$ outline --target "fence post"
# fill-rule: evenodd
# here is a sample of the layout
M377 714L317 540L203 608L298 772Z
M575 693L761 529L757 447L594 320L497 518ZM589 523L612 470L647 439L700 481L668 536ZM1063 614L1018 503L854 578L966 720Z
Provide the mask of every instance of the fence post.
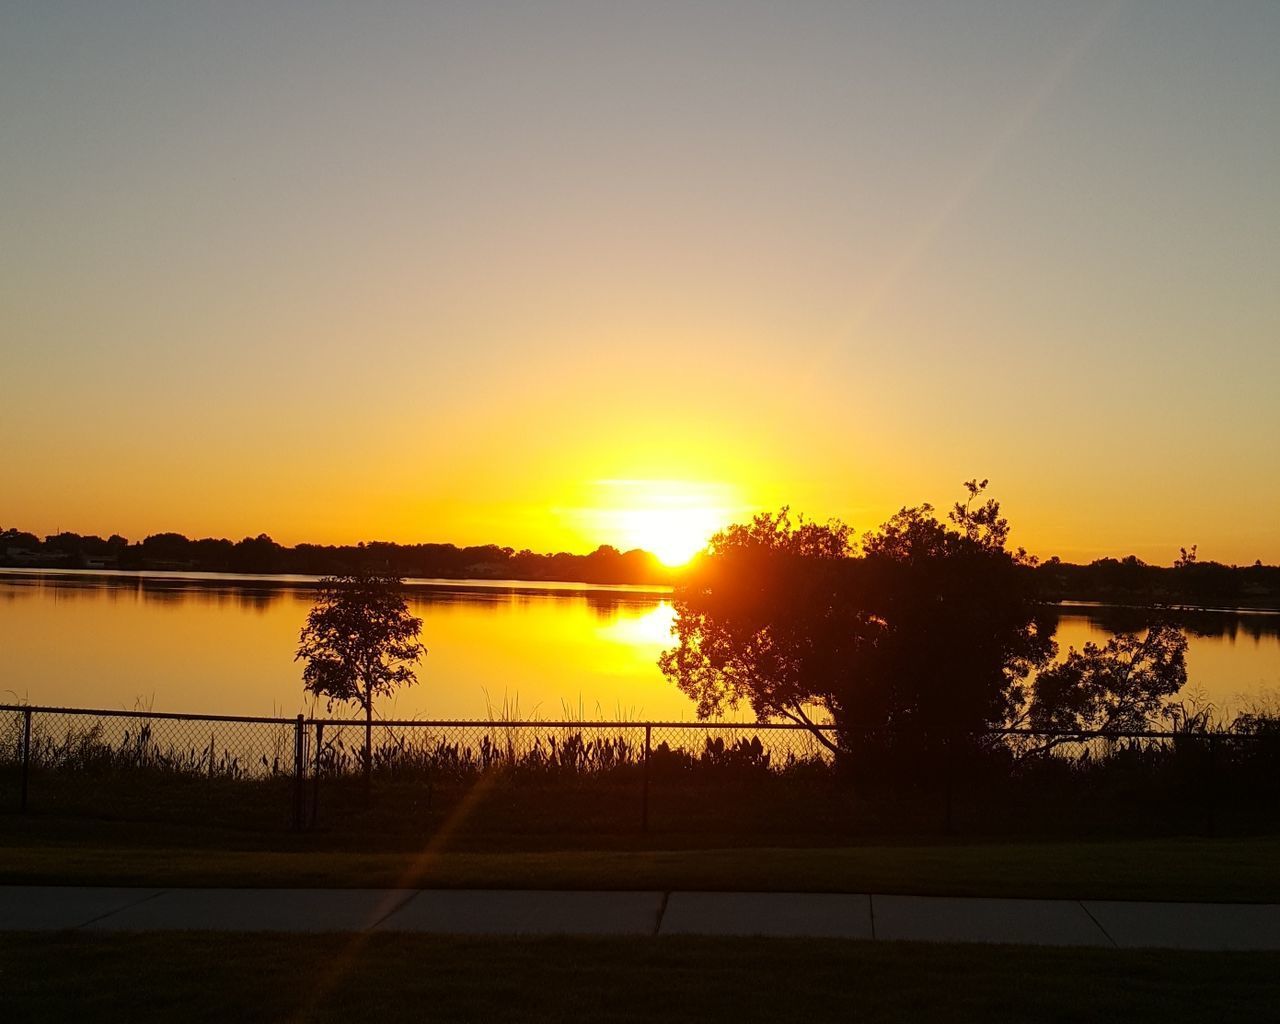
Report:
M304 757L305 744L304 729L304 716L300 714L296 716L295 727L293 810L293 827L295 831L299 831L303 828L304 806L304 776L305 772Z
M32 712L29 708L23 711L22 751L21 766L20 801L20 811L25 813L28 806L28 788L30 757Z
M649 722L645 724L645 739L642 772L642 802L641 831L647 834L649 826L649 805L651 734L652 726Z
M1217 795L1217 746L1215 736L1209 732L1206 736L1207 744L1207 753L1205 779L1206 793L1206 832L1209 837L1215 837L1217 829L1216 799Z
M944 749L943 767L944 775L944 833L950 836L954 832L953 809L953 785L954 765L952 736L948 734L943 737Z
M318 812L320 789L320 778L322 766L323 733L324 721L315 721L315 754L313 776L313 786L311 816L311 826L315 825L318 819Z

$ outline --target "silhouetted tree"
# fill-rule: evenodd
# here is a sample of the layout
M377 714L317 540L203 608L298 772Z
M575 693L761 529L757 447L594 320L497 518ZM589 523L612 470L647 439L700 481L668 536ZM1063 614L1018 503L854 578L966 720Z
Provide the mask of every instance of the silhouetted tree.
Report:
M14 528L10 528L0 532L0 547L9 546L25 550L37 550L41 543L38 537L34 534Z
M1053 617L1038 605L1028 557L1005 549L1009 528L995 501L976 504L986 483L968 482L969 499L957 505L943 523L928 505L903 509L854 550L848 525L792 522L786 509L718 533L675 593L677 646L661 655L660 666L694 701L702 718L746 701L760 719L783 718L812 728L821 717L835 724L835 739L813 729L819 740L840 754L871 744L891 744L920 751L1009 719L1025 700L1025 679L1054 656Z
M1049 731L1132 732L1149 728L1168 700L1185 685L1187 638L1180 627L1164 623L1151 626L1143 637L1130 631L1115 635L1103 646L1087 642L1082 651L1071 649L1063 662L1039 673L1028 713L1028 723L1034 728Z
M327 698L330 708L334 702L355 702L365 711L364 771L366 794L370 783L372 764L372 720L374 699L417 682L413 666L427 652L419 641L422 620L410 614L402 593L402 580L398 577L363 574L323 578L318 597L303 626L295 660L304 660L303 680L307 691Z
M281 547L266 534L260 534L253 538L246 537L239 541L226 553L233 571L242 572L260 572L269 573L281 571Z
M148 535L141 543L142 556L148 561L161 562L179 562L187 560L190 554L191 541L184 535L171 532Z
M812 727L814 710L836 717L850 683L852 648L870 628L849 594L850 527L840 523L793 522L786 507L777 514L758 514L749 524L732 526L712 537L706 553L695 560L686 581L674 592L676 647L661 654L659 666L695 702L698 717L709 717L745 700L762 720L780 717ZM823 733L816 735L835 750Z

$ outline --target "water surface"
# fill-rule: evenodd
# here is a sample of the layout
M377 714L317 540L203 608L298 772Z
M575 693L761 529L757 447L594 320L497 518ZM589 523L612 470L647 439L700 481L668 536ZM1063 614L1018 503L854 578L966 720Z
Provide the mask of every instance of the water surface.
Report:
M260 581L175 574L111 577L84 573L0 572L0 704L20 698L34 704L224 714L291 714L313 710L301 689L300 664L292 660L299 632L314 595L307 577ZM430 652L419 669L420 684L381 704L382 715L400 718L483 718L504 708L520 716L692 720L694 706L656 668L657 655L670 644L671 603L661 588L614 588L556 584L437 581L410 589L409 606L424 619L423 638ZM1280 614L1217 612L1188 614L1190 685L1220 708L1237 708L1248 697L1280 692ZM1063 647L1105 641L1111 632L1140 624L1140 612L1083 605L1062 608L1057 637Z

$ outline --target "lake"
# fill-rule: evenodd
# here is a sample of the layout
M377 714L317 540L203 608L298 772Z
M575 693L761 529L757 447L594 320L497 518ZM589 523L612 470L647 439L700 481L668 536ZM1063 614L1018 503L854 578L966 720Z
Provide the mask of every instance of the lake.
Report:
M306 577L257 580L178 573L104 576L92 573L0 570L0 703L22 700L38 705L249 715L290 715L314 710L301 689L300 665L293 660L299 630L314 597ZM548 718L693 720L693 706L656 668L657 655L668 645L673 609L664 589L508 582L422 581L408 592L411 610L424 619L423 638L430 652L419 669L420 684L379 705L384 717L484 719L489 713ZM1238 709L1244 700L1280 693L1280 614L1221 611L1187 613L1190 685L1220 709ZM1064 650L1140 624L1140 611L1075 604L1062 607L1057 637Z

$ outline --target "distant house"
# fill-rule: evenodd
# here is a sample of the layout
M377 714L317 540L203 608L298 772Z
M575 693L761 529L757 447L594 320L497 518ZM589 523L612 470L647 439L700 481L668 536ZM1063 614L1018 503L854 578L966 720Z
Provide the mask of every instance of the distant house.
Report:
M492 561L474 563L465 567L463 571L465 578L478 579L501 579L506 577L510 570L506 565Z

